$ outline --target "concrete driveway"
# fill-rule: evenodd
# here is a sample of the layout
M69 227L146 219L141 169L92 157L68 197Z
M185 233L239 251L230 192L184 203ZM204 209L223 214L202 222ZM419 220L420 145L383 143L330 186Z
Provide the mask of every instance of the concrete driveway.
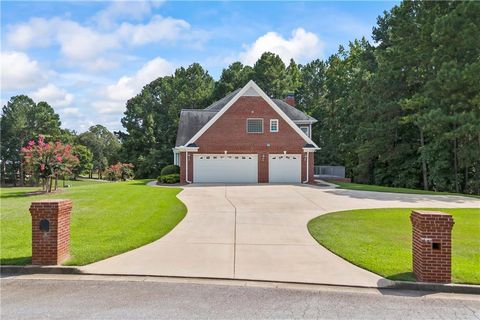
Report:
M438 196L367 192L297 185L249 185L237 186L189 185L179 194L179 198L188 206L188 212L184 220L173 230L161 239L134 250L81 268L88 273L152 275L263 280L375 287L388 286L389 281L345 261L318 244L310 235L306 225L313 217L333 211L362 208L427 207L480 207L480 200L455 196Z

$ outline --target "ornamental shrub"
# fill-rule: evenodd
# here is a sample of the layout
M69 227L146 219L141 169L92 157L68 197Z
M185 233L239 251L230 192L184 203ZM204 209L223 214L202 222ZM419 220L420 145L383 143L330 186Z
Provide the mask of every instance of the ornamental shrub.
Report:
M118 162L117 164L113 165L112 165L106 169L105 174L108 180L113 181L123 180L124 181L131 179L133 179L134 176L133 171L133 164L127 163L122 163Z
M54 190L57 190L59 176L63 176L71 173L73 168L79 163L78 158L72 153L72 149L70 145L65 145L58 141L56 143L46 142L43 135L39 135L37 143L33 140L28 142L28 145L21 149L21 154L26 172L43 180L42 187L43 191L51 192L54 181Z
M180 172L180 167L176 165L168 165L163 168L162 169L160 175L163 176L173 174L179 174Z
M170 184L179 183L180 181L180 175L176 173L174 174L169 174L161 176L160 179L162 183Z

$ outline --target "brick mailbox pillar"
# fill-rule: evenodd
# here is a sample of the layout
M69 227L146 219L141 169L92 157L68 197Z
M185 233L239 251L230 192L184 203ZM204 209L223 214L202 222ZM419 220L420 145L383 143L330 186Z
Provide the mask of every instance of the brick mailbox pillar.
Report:
M30 211L32 218L32 265L55 265L59 264L67 258L69 254L70 232L70 219L72 204L72 200L56 199L44 200L32 202L30 207Z
M412 241L413 259L413 270L418 280L422 282L451 283L451 233L454 222L451 215L443 212L423 211L412 211L411 215L411 219L413 235Z

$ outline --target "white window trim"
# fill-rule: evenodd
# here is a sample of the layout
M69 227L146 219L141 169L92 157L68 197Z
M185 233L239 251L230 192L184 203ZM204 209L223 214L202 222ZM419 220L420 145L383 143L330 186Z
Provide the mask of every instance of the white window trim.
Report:
M303 133L303 128L306 128L307 130L306 134L305 132L304 132L306 136L310 137L309 138L311 137L310 132L310 126L306 126L302 125L301 127L300 125L300 129L301 129Z
M246 130L247 134L263 134L264 132L264 119L262 118L247 118L246 121ZM261 120L262 124L262 131L260 132L249 132L248 129L248 121L250 120Z
M277 133L275 132L279 132L279 120L277 119L270 119L270 132ZM276 130L272 130L272 123L276 123Z

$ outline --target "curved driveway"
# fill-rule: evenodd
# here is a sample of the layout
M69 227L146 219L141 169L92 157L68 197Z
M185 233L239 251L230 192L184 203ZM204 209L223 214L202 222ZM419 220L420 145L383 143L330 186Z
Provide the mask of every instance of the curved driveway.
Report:
M420 195L369 192L317 187L302 185L243 185L239 186L189 185L178 196L188 206L188 212L183 221L166 236L148 245L108 259L82 267L83 271L91 273L178 276L280 281L376 287L388 286L389 281L377 275L357 267L335 255L318 244L310 235L306 226L309 220L319 215L334 211L363 208L422 207L426 208L455 207L480 207L480 200L458 196Z

